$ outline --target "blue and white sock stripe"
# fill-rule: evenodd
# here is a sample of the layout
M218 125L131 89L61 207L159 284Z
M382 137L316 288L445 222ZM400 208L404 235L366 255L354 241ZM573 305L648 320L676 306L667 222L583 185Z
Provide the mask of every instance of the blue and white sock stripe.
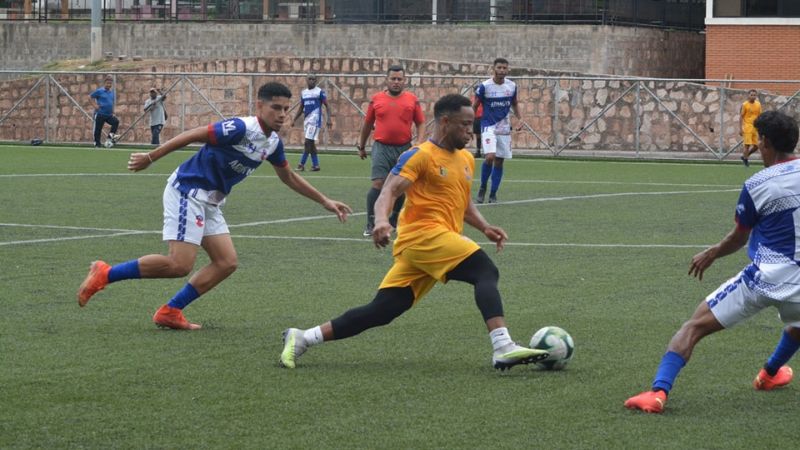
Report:
M179 241L184 241L186 232L186 221L188 206L188 195L184 193L181 193L180 201L179 206L178 229L176 240Z

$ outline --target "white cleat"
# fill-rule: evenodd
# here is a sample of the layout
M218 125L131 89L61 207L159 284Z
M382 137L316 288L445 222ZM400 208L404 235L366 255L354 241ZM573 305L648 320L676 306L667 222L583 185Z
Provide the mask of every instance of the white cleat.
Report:
M494 369L504 370L509 369L515 365L524 364L528 364L543 360L549 357L549 353L544 350L526 348L518 345L512 342L499 350L494 352L492 360Z
M296 359L298 358L307 350L308 346L304 338L302 330L295 328L289 328L284 331L282 335L284 343L284 348L281 354L280 359L281 366L292 369L296 367Z

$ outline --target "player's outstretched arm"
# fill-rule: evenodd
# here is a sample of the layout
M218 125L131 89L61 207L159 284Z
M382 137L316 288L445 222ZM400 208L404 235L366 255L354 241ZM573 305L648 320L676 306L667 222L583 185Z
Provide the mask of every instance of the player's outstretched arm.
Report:
M702 280L703 274L706 269L712 265L715 260L733 253L737 251L745 245L748 241L750 230L737 225L717 244L695 255L692 259L688 274Z
M470 198L470 200L464 218L465 222L483 233L488 239L496 244L497 251L500 252L504 248L504 244L508 239L507 233L500 227L489 224L479 211Z
M389 244L392 227L388 219L391 211L397 199L403 195L407 189L411 186L412 182L405 177L396 175L390 172L384 184L380 194L374 205L375 213L375 220L372 235L373 241L376 247L381 248Z
M281 181L293 190L306 197L320 204L327 210L332 212L336 215L340 222L345 222L347 218L348 214L352 213L352 209L347 204L334 200L330 199L316 189L306 180L292 171L288 164L281 167L273 166L274 170Z
M208 126L204 126L183 132L158 147L154 151L134 153L130 155L128 163L128 169L135 172L143 170L162 157L176 150L193 143L203 143L208 142Z

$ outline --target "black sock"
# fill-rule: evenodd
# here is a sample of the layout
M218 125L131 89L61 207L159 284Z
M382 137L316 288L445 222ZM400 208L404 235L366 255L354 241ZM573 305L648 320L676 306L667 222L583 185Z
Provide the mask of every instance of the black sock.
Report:
M375 203L379 196L381 191L372 187L367 195L367 221L368 225L374 226L375 213L374 208Z

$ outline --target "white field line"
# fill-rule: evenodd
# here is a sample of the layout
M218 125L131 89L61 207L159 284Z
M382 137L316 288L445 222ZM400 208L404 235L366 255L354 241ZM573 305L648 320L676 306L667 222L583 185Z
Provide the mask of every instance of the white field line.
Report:
M147 234L153 233L154 232L142 231L134 231L130 232L126 232L106 234L74 236L70 237L50 238L36 239L30 240L12 241L0 242L0 246L43 243L58 242L74 240L78 240L98 238L112 237L132 235Z
M63 241L142 234L157 234L161 231L136 230L103 228L8 223L0 223L0 227L19 227L73 230L106 231L113 233L101 235L79 236L0 242L0 246ZM725 189L723 190L684 191L650 192L631 192L574 196L548 197L511 201L481 206L497 206L505 204L518 204L553 201L576 200L630 196L653 195L674 195L720 193L738 191L738 189ZM332 214L321 215L263 221L229 225L229 228L236 228L265 225L335 218ZM232 237L245 238L284 239L344 241L351 240L364 240L351 238L315 237L250 236L242 235L232 235ZM562 246L588 246L597 247L601 246L618 247L638 246L633 244L569 244L520 243L516 244L510 243L508 245L528 245L545 246L549 245ZM665 245L671 248L680 248L683 244ZM363 216L364 212L352 213L351 216ZM642 248L652 248L651 244L641 244Z
M564 247L587 248L640 248L644 249L655 248L708 248L709 244L620 244L598 243L547 243L525 242L506 242L504 246L511 247L515 246L524 247ZM233 238L242 239L288 240L317 241L340 242L359 242L373 244L372 239L364 238L322 237L318 236L309 237L291 236L254 235L232 235ZM496 243L490 242L475 242L480 245L494 247Z
M496 206L514 204L520 204L544 202L554 201L575 200L618 197L638 196L659 195L674 195L697 194L719 193L732 192L739 192L739 189L721 189L717 190L701 190L679 191L655 192L627 192L617 193L597 194L570 196L550 197L546 197L522 200L505 201L493 204L486 204L482 206Z
M513 164L573 164L634 165L639 166L646 165L696 167L729 167L735 170L741 170L740 165L719 163L717 164L712 161L701 162L683 161L672 162L663 160L657 161L633 160L629 161L616 159L605 160L592 158L586 159L556 159L545 156L544 157L522 158L514 159ZM88 153L98 152L87 144L85 147L68 147L45 145L38 146L37 149L55 150L60 152L69 151L80 151ZM324 154L325 158L346 158L355 160L357 154L354 148L351 154L344 150ZM153 149L116 148L101 150L105 152L133 153ZM172 153L179 153L194 154L199 150L199 146L195 148L186 148L178 150ZM288 155L298 155L300 153L292 152ZM5 150L1 146L0 151Z
M727 188L742 187L740 185L686 183L650 182L595 181L587 180L555 180L533 179L522 180L504 179L502 183L539 184L596 185L646 186L704 187L715 188ZM68 174L58 173L41 173L37 174L0 174L0 179L6 178L59 177L130 177L134 176L139 177L162 177L166 180L172 173L72 173ZM315 175L312 179L349 180L369 180L369 176L335 176ZM247 178L277 179L277 176L271 175L251 175ZM474 183L478 182L477 178Z

